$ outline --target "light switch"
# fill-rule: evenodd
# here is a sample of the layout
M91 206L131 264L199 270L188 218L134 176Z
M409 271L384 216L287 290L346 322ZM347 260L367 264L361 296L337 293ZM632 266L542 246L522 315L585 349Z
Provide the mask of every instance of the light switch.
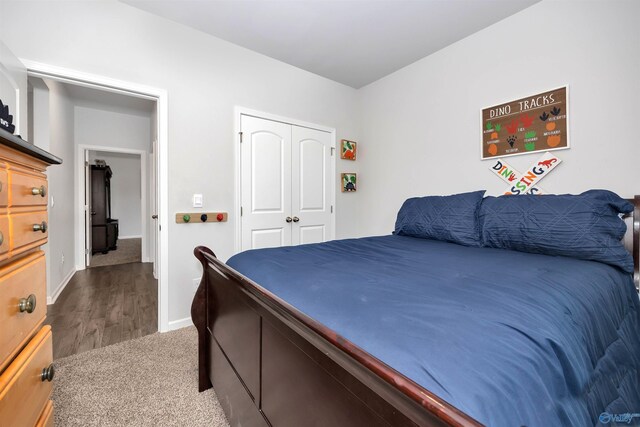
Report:
M203 195L201 194L194 194L193 197L193 207L195 208L199 208L203 207Z

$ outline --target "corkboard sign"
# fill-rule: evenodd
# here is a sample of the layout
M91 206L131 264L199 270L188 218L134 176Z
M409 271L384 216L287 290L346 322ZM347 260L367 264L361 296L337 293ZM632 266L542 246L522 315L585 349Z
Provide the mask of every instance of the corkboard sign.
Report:
M548 151L569 148L568 130L568 87L561 88L533 95L513 101L483 109L482 114L482 159L488 159L544 151Z

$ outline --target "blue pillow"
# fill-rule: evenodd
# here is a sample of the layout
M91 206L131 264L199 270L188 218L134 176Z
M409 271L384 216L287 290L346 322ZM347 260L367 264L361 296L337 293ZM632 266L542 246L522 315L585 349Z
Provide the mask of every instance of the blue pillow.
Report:
M480 230L478 222L478 213L485 190L448 196L432 196L417 198L411 198L405 201L398 213L394 234L456 243L468 246L480 246Z
M632 212L633 208L632 204L614 193L606 190L591 190L578 195L528 195L489 197L485 198L480 209L479 219L483 246L598 261L619 267L627 272L633 273L633 260L631 255L624 247L621 241L626 231L626 226L619 214Z

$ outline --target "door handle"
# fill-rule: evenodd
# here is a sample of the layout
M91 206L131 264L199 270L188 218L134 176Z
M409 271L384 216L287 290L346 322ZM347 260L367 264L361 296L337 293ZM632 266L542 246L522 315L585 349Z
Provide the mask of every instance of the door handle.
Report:
M296 216L293 217L293 222L297 222L295 223L299 222L300 219Z
M292 222L292 218L288 216L289 217L285 217L287 218L285 219L287 223L291 223Z
M154 219L158 219L158 215L152 215L151 218Z

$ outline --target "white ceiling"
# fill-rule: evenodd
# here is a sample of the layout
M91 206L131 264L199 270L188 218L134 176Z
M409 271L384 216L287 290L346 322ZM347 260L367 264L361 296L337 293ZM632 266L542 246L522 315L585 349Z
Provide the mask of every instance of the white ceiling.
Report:
M120 0L129 5L189 26L233 43L341 83L357 88L368 84L524 9L541 0L132 0Z

